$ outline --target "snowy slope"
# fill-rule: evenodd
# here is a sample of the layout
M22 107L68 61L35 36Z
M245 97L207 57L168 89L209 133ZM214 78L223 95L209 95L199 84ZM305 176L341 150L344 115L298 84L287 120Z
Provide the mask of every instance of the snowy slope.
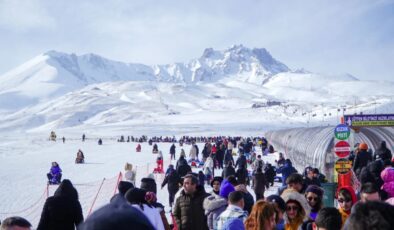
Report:
M152 172L155 165L155 160L157 156L151 153L152 147L146 143L142 143L142 153L135 152L136 143L119 143L113 138L119 138L118 133L86 133L88 139L85 143L80 140L81 133L74 130L75 134L68 132L57 132L58 137L66 136L66 143L48 141L46 136L42 135L24 136L4 136L0 145L0 168L2 168L0 191L0 221L7 217L17 215L28 219L33 225L33 229L36 229L47 194L51 196L56 189L54 185L47 187L46 175L52 161L57 161L63 171L63 178L71 180L79 193L79 197L85 220L88 215L90 209L95 210L108 203L115 192L119 172L122 172L126 162L132 163L137 172L137 186L141 185L139 180ZM167 187L159 189L165 175L157 174L155 178L157 183L158 201L165 205L165 210L169 211ZM175 160L170 162L168 153L171 143L158 143L159 149L163 151L165 169L171 163L176 164ZM74 164L77 149L83 150L85 157L86 164ZM176 157L178 158L182 147L189 154L190 145L180 146L176 143ZM277 157L276 153L263 157L264 161L273 163ZM266 191L266 196L277 192L278 184ZM97 137L103 138L103 146L97 145ZM205 185L206 190L210 192L212 187ZM216 175L221 174L220 170L215 170ZM199 149L203 148L203 144L199 142ZM198 168L193 170L198 173ZM169 215L167 219L171 222Z

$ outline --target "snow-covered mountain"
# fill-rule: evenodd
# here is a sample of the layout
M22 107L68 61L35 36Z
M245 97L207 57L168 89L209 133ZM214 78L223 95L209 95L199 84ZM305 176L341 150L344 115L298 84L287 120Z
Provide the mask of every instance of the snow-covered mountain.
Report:
M276 60L264 49L250 49L240 45L220 52L211 48L206 49L201 57L188 62L153 66L125 63L109 60L94 54L78 56L52 51L43 54L0 76L0 131L29 130L44 131L61 128L78 127L86 129L108 126L123 128L134 127L157 127L163 124L163 129L168 131L169 127L192 127L200 129L216 126L226 126L230 130L240 126L260 129L268 125L273 126L305 125L306 122L319 122L336 119L339 107L346 107L349 112L366 112L380 109L383 113L393 109L394 82L384 82L360 81L348 74L340 76L328 76L312 73L305 70L291 70L284 64Z
M96 83L120 81L153 81L183 83L194 83L202 81L214 81L222 78L247 73L242 76L244 81L260 84L268 77L280 72L289 71L288 67L277 61L264 49L249 49L239 44L224 51L217 51L210 48L205 50L202 56L187 63L179 63L150 66L141 64L125 63L109 60L94 54L87 54L79 56L72 54L67 54L55 51L50 51L38 56L16 68L0 76L0 110L9 110L14 111L30 105L34 105L47 100L84 87L90 84ZM8 98L13 98L12 103Z

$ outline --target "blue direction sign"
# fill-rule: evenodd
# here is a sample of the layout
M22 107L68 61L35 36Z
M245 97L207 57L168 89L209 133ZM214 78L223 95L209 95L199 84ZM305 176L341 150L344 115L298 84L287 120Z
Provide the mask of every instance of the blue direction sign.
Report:
M350 134L350 128L346 125L344 124L340 124L336 126L334 131L336 139L341 140L347 140L349 138Z
M394 114L364 114L362 115L346 115L344 116L344 120L348 126L354 127L375 126L394 126Z

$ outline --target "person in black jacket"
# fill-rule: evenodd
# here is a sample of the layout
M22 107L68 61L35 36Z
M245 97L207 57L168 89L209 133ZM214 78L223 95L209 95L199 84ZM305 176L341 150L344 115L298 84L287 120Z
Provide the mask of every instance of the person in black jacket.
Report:
M235 168L233 166L232 162L230 162L232 161L228 162L227 166L223 169L222 173L222 177L225 178L227 178L229 176L234 176L236 175Z
M276 174L276 172L274 168L271 164L267 163L265 168L264 171L265 176L267 181L267 188L274 185L274 181Z
M246 168L247 166L247 160L244 154L242 153L241 153L236 162L235 166L236 168L239 167Z
M255 193L256 197L256 201L260 199L264 199L264 194L267 182L267 181L264 174L263 175L262 168L260 167L258 167L255 174L253 176L253 182L252 187Z
M168 171L169 171L167 175L165 177L161 185L161 189L162 188L167 184L167 186L169 197L169 201L170 207L172 207L174 200L175 195L178 191L179 189L179 185L180 185L182 181L181 178L177 172L177 171L170 167Z
M49 197L46 201L44 205L40 220L38 225L37 230L50 230L54 229L59 230L74 230L77 225L83 222L83 218L82 209L80 203L78 199L78 193L72 184L70 180L64 179L59 186L55 192L53 196Z
M239 167L236 172L236 176L238 184L250 185L249 184L249 178L247 169L242 167Z
M186 175L187 173L192 171L191 167L190 166L184 158L185 157L181 156L177 163L176 170L178 173L180 177L182 177Z
M391 161L392 157L392 153L391 152L386 146L386 142L384 141L382 141L380 146L375 152L374 157L375 161L377 159L381 159L382 161L389 160Z
M234 160L232 154L232 152L230 151L226 151L225 155L224 156L224 165L227 166L229 162L232 162L232 165L236 164L234 162Z
M176 147L174 143L173 143L170 148L171 161L173 158L175 161L176 157L175 155L176 151Z
M367 151L368 149L368 145L365 143L361 143L359 146L359 150L360 150L355 157L355 159L353 165L353 169L358 178L363 168L367 166L370 161L371 163L372 159L372 154L371 154Z

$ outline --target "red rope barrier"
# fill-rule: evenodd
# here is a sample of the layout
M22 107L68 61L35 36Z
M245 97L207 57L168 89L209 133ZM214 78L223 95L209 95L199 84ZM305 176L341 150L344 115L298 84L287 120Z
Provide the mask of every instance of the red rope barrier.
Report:
M121 180L122 176L122 172L119 172L119 174L116 185L114 190L114 194L112 195L115 195L116 194L119 183Z
M105 179L104 177L102 181L102 182L93 201L88 213L88 215L89 217L91 213L97 198L102 187L104 183Z
M11 212L0 213L0 214L5 215L12 214L16 214L24 212L30 209L39 203L42 199L42 197L44 197L47 191L46 192L46 188L43 193L37 201L32 204L32 205L22 210Z

